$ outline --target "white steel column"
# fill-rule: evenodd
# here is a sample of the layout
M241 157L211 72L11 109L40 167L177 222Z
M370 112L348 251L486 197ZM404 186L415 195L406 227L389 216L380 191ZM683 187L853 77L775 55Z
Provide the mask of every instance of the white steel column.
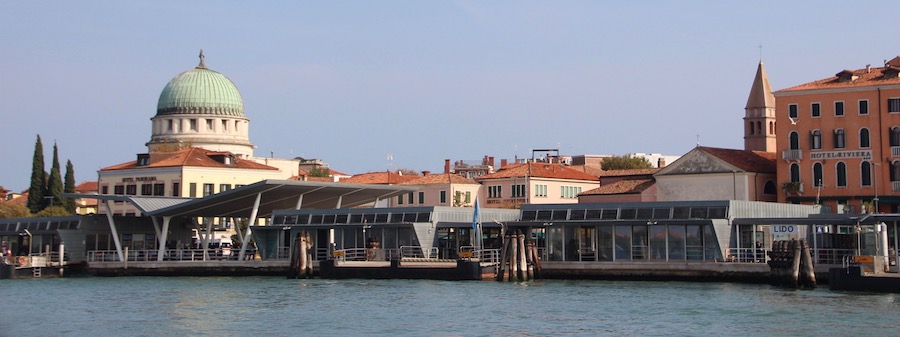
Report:
M252 211L251 210L251 215L248 221L248 227L243 238L241 248L238 259L243 261L245 256L245 252L247 248L251 233L250 227L255 223L261 198L261 192L257 194Z
M305 193L298 195L298 199L295 208L295 210L297 210L301 209L303 200L303 197Z
M163 225L160 236L158 236L159 240L159 247L158 252L157 261L163 261L164 256L166 247L167 235L170 222L172 216L163 216ZM155 217L153 217L155 226L157 222Z
M151 216L152 221L155 231L156 235L156 239L157 238L161 237L160 230L157 218L153 216Z
M106 213L111 232L116 248L119 259L120 262L124 262L125 258L123 254L121 243L119 239L118 232L117 232L111 209L109 205L109 201L105 202Z

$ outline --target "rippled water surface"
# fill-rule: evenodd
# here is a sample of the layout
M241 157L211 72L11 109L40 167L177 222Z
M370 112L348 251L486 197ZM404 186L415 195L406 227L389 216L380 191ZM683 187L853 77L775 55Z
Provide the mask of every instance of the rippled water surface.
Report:
M378 280L292 280L276 277L88 277L38 280L0 280L0 336L496 336L900 336L900 294L866 294L833 292L823 289L808 291L783 290L765 285L714 283L589 281L548 280L520 283L501 283L486 281Z

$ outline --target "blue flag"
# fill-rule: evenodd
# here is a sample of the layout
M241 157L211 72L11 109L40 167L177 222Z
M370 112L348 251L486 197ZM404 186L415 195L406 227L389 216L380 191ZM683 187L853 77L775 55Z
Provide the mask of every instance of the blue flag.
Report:
M475 202L473 220L473 239L475 242L475 246L477 249L480 245L479 235L480 235L478 226L479 222L479 205L478 200L476 195Z

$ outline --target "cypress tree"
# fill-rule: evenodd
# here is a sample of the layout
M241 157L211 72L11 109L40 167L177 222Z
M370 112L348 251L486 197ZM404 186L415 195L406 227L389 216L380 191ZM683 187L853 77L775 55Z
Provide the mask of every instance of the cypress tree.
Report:
M64 193L75 193L75 187L74 168L71 160L67 160L66 171L64 183ZM66 209L74 214L75 212L75 205L74 200L69 198L65 198L65 204Z
M61 194L63 193L63 186L58 155L57 143L54 143L53 152L53 161L49 179L47 183L47 190L46 197L53 197L48 202L48 206L59 205L65 206L64 205Z
M37 139L35 144L32 169L31 181L29 189L29 194L27 202L27 207L32 213L36 213L43 209L44 204L45 174L44 169L43 148L40 136L37 134Z

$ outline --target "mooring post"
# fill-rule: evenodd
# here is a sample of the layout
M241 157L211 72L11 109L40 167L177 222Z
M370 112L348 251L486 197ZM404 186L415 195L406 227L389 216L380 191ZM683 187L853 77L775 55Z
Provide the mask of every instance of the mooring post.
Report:
M796 239L792 239L790 243L793 261L792 259L791 279L790 282L794 288L798 288L799 276L801 248L799 243Z

